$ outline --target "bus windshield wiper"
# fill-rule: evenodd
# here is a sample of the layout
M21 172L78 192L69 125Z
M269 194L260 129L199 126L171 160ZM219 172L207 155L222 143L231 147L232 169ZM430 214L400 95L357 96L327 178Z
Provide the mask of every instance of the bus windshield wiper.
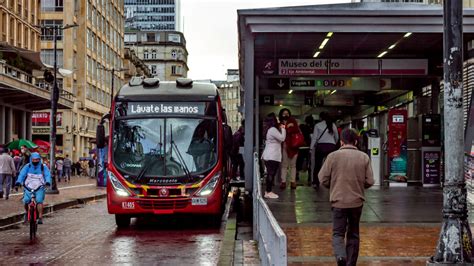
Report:
M136 182L140 181L149 169L149 168L155 164L157 160L151 161L152 159L156 159L160 158L158 157L161 153L163 145L161 138L162 136L162 129L160 125L160 142L158 143L159 149L151 150L150 153L150 157L148 157L145 163L145 165L141 170L137 176L135 180Z
M172 152L174 146L175 151L176 151L179 162L182 166L185 174L188 178L190 181L192 178L191 174L179 149L173 139L172 128L173 130L172 124L169 126L171 127L170 142L171 146L170 151Z

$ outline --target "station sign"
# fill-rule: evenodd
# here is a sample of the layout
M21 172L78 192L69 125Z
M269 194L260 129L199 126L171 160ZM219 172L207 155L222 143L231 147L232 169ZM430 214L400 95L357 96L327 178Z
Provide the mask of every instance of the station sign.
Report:
M341 77L325 76L327 77L315 78L296 78L290 80L290 87L289 89L297 91L300 90L330 90L365 91L379 91L381 87L380 79L376 78L364 77Z
M269 84L269 88L273 90L289 90L290 86L289 85L290 82L288 78L271 78L268 80Z
M278 64L278 74L284 76L313 76L336 75L367 76L376 75L428 75L428 59L318 59L314 58L312 59L279 59Z

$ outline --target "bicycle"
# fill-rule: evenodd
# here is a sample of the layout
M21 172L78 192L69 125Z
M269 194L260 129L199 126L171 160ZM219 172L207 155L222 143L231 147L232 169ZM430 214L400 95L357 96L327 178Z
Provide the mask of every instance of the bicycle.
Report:
M32 201L28 204L28 208L27 219L29 223L30 231L30 241L32 241L36 239L37 226L38 226L37 222L38 218L38 213L35 192L43 188L45 186L41 186L34 190L27 189L26 187L24 188L28 190L28 191L32 193L31 200Z

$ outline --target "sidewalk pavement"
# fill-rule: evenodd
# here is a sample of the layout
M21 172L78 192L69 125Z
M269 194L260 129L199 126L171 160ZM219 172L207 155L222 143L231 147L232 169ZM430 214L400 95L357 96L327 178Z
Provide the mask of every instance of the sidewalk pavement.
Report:
M80 203L102 198L106 197L106 192L105 188L101 188L96 186L96 179L92 179L88 177L83 177L75 176L71 178L71 182L66 183L63 181L57 183L60 194L46 194L45 201L44 212L45 214L50 212L69 207ZM22 201L23 188L19 188L18 192L13 191L8 200L0 199L0 227L7 226L23 220L24 209Z
M360 235L361 239L358 265L426 265L426 261L434 255L442 220L442 189L438 188L406 187L408 188L376 188L366 191L366 202L364 206L361 221ZM280 190L277 186L274 191L281 196L276 200L267 200L268 205L287 236L288 265L334 265L335 261L332 249L332 224L328 190L322 187L318 190L305 186L298 186L296 190ZM473 208L470 202L468 211L472 213ZM474 217L470 216L469 221L473 223Z

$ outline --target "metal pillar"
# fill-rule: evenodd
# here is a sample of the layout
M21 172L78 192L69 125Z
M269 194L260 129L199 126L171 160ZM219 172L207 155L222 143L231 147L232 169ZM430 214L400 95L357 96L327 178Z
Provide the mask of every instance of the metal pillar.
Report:
M26 112L26 136L25 138L29 140L32 140L32 112Z
M443 191L443 222L436 250L435 256L431 258L431 263L456 264L462 264L471 262L472 252L472 236L467 218L467 195L464 178L463 167L463 145L463 103L462 99L463 83L462 74L463 60L462 1L454 0L444 0L444 9L444 103L445 163L445 181Z
M246 191L252 191L253 187L253 178L257 178L253 174L253 166L254 138L252 137L254 134L254 111L255 107L254 102L255 85L254 80L255 73L254 72L254 37L247 29L245 35L245 47L244 64L245 68L244 77L244 99L245 121L245 138L244 147L245 155L244 153L245 171L245 187Z
M27 112L25 111L21 111L21 131L19 132L20 134L19 138L27 139Z
M59 89L57 83L57 32L59 29L59 27L55 25L53 28L54 33L54 80L53 87L51 93L51 104L50 123L51 127L50 140L50 166L52 182L50 191L49 189L47 193L55 194L59 194L59 190L57 188L55 169L55 159L56 137L56 123L57 109L57 105L59 98Z

